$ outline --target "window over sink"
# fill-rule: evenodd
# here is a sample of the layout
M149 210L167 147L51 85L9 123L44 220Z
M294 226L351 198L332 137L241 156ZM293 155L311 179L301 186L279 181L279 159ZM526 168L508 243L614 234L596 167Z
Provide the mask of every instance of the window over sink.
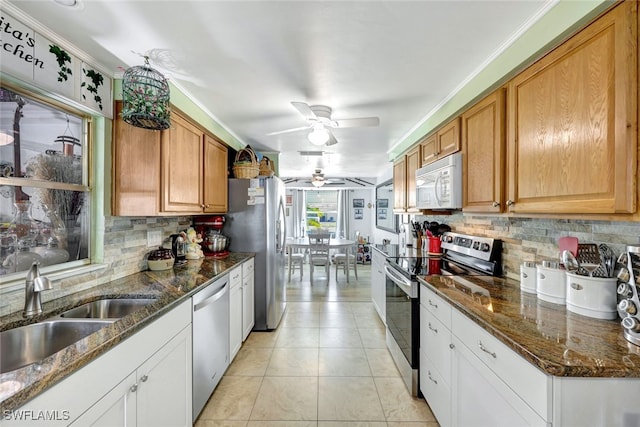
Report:
M16 87L10 87L4 84L0 88L0 277L27 271L33 261L38 261L42 267L51 266L63 268L71 262L89 263L89 251L91 190L89 186L88 149L87 145L90 121L86 115L48 98Z

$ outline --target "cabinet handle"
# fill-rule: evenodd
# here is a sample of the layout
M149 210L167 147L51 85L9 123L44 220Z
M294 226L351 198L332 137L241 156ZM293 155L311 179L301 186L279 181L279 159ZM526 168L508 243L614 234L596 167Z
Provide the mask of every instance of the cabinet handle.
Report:
M135 393L137 391L138 385L137 383L133 385L130 388L130 392Z
M431 374L430 369L428 372L428 378L433 382L436 384L437 384L437 380L434 379Z
M147 375L143 375L140 379L142 382L146 382L148 380L148 376Z
M429 321L428 326L428 328L436 333L438 333L438 330L432 327L431 323Z
M515 203L510 199L509 198L506 202L507 207L508 206L511 206Z
M497 358L496 353L489 350L483 345L481 341L479 341L479 348L484 352L490 355L494 358Z
M433 303L430 299L428 301L429 305L430 305L435 308L437 309L438 307L438 305Z
M496 201L495 200L492 204L493 207L496 208L494 207L499 207L500 205L500 203Z
M450 349L454 349L455 347L456 346L452 343L450 343L449 346Z

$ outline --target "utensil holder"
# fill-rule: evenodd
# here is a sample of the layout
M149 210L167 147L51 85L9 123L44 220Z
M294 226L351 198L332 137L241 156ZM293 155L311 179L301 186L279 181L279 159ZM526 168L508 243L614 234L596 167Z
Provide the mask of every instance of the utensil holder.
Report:
M539 299L556 304L565 305L566 301L565 270L559 268L555 265L547 265L543 264L536 267L536 292Z
M523 262L520 267L520 288L522 292L533 294L537 294L536 287L536 264L533 262Z
M566 272L566 304L569 311L585 316L601 319L614 319L618 316L617 309L617 278L611 278L589 277Z

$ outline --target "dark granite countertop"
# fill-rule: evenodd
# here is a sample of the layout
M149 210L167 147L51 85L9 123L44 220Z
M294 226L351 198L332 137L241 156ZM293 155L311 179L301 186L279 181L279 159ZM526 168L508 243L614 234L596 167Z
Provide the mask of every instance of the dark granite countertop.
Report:
M36 318L25 320L19 312L0 318L0 330L9 329L54 317L71 308L96 300L108 298L154 298L156 301L98 331L45 359L40 362L9 372L0 374L0 413L18 408L37 395L90 362L142 328L169 311L193 295L205 285L235 266L253 257L254 253L231 253L227 258L191 260L185 265L164 271L145 271L119 279L58 299L43 303L44 314Z
M424 284L477 324L538 368L550 375L570 377L617 377L640 378L640 348L626 341L623 336L619 320L601 320L576 314L567 310L565 306L548 303L538 299L535 294L521 293L518 282L508 279L467 276L425 276L417 279ZM461 277L488 291L488 295L484 293L468 294L460 290L455 277Z

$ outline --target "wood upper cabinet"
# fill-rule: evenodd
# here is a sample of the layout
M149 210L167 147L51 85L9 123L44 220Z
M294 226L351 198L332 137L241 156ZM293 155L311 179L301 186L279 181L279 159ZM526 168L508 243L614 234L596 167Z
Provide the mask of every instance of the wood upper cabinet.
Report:
M394 162L393 171L393 188L394 198L393 211L402 213L406 211L406 163L405 156L403 156Z
M461 139L463 154L463 210L470 212L501 212L504 207L505 163L505 89L500 89L482 100L461 115Z
M227 147L221 142L198 127L176 111L172 112L170 128L162 132L143 129L132 126L121 120L120 115L123 103L119 100L116 104L116 114L112 152L113 162L112 214L116 216L193 215L207 213L223 213L227 211Z
M203 150L204 132L180 116L174 113L171 119L171 127L162 134L162 166L161 185L163 190L161 210L165 212L203 212Z
M418 145L406 154L406 210L409 212L415 212L420 211L415 207L417 206L416 191L416 172L420 167L420 146Z
M115 105L115 116L113 124L112 161L113 165L112 186L112 215L117 216L151 216L156 215L159 209L160 169L160 156L161 132L148 130L132 126L126 123L121 119L122 101L117 101Z
M627 1L620 4L513 79L509 84L508 137L508 203L510 212L598 214L631 213L636 212L637 180L637 153L638 145L637 122L638 82L637 1Z
M460 119L459 116L442 127L435 133L425 138L420 144L420 148L422 155L419 167L424 166L438 159L454 153L460 150Z
M204 200L204 213L222 213L228 210L227 162L228 150L224 144L213 137L205 134L204 139Z

